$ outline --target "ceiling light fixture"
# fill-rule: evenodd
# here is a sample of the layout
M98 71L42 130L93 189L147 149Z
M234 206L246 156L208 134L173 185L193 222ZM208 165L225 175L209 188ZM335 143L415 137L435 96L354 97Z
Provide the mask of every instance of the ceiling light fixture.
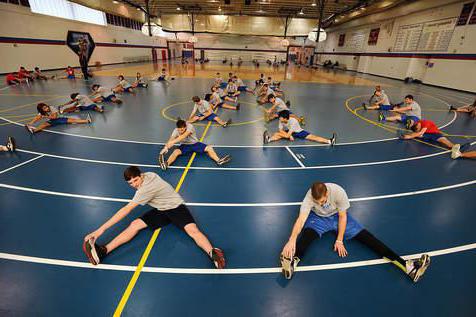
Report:
M178 5L176 9L178 11L180 11L181 9Z
M315 1L310 5L314 7L317 6L316 2Z
M116 1L111 1L115 4L118 4L120 2Z
M303 9L302 8L298 14L300 15L304 15Z

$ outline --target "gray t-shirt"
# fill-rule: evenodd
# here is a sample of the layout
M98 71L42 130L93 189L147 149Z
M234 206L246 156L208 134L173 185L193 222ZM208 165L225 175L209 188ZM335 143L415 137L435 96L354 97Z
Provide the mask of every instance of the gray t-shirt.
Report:
M205 100L201 100L200 103L195 103L193 110L193 112L195 112L196 114L197 109L200 114L205 114L211 107L209 103Z
M409 106L413 109L406 111L405 115L406 114L408 116L415 116L421 119L421 108L419 104L414 101L412 103L408 105L404 105L405 107L407 106Z
M276 111L279 112L284 110L288 110L289 112L289 109L285 103L281 98L276 97L275 100L274 106L276 106Z
M211 97L210 99L210 103L215 104L215 105L221 103L222 101L222 99L219 92L218 91L214 91L216 92L213 92Z
M147 204L152 207L162 211L173 209L184 203L184 201L180 195L172 189L172 186L159 177L156 173L150 172L146 172L141 175L144 177L143 182L136 192L132 200L134 202L141 205Z
M291 131L293 133L298 133L302 131L304 131L303 130L296 118L290 117L287 123L286 124L280 121L279 122L279 130Z
M78 95L75 100L78 104L78 106L88 106L95 103L87 96L85 95Z
M382 93L380 97L376 97L377 101L378 102L382 102L379 104L384 105L390 105L390 101L387 95L383 93Z
M96 94L101 96L105 98L113 94L113 93L110 89L106 89L106 88L101 86L96 90Z
M311 209L316 215L324 217L328 217L333 215L340 211L346 211L350 207L350 203L346 193L344 189L340 186L336 184L332 183L324 183L328 191L328 198L325 204L322 206L314 202L312 195L312 191L313 190L309 189L301 205L300 211L300 215L309 215Z
M192 133L180 142L183 144L194 144L198 142L199 142L197 137L196 135L196 131L193 125L192 124L187 122L186 125L186 132L190 132ZM173 138L177 138L180 135L179 130L178 128L175 128L172 133L171 137Z

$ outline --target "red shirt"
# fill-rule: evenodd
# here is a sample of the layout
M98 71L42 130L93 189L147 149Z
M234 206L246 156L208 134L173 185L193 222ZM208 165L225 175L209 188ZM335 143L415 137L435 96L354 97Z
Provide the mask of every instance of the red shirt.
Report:
M422 129L425 128L427 129L425 133L436 134L441 134L441 132L433 121L429 120L420 120L419 122L421 126Z
M6 79L7 82L11 81L16 80L16 76L12 73L11 73L7 75L5 79Z
M70 75L74 75L74 69L72 68L70 69L66 69L67 74Z

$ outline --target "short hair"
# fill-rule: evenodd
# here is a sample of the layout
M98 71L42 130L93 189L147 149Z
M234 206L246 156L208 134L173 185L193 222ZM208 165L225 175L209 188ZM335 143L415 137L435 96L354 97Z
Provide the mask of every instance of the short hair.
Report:
M118 78L122 80L124 80L124 76L123 75L119 75Z
M193 102L199 102L200 100L201 99L197 96L193 96L192 99Z
M100 87L100 85L98 84L93 84L92 86L92 90L94 90Z
M167 69L163 68L162 67L162 71L165 71Z
M229 80L228 78L228 82L232 82L234 81L230 78Z
M176 126L178 128L185 128L186 126L186 121L181 119L179 119L178 121L177 119Z
M214 84L211 88L212 93L213 92L219 88L215 85Z
M327 194L327 188L325 184L321 182L314 182L311 188L311 193L313 198L317 200L321 199L323 197Z
M287 110L282 110L284 111L280 111L278 114L279 117L284 119L288 120L290 116L290 112Z
M414 121L410 119L409 121L411 122L410 125L411 130L415 132L416 132L417 128L417 123L418 125L419 121Z
M267 96L267 100L269 101L273 98L274 98L276 97L272 94L270 94Z
M39 67L36 67L33 69L38 70L39 70Z
M210 101L212 94L207 93L206 95L205 93L205 98L204 96L205 101Z
M128 181L133 178L137 177L141 175L141 171L140 170L137 166L128 166L124 171L124 177L125 181Z
M217 71L216 75L220 75L219 71L218 73Z
M376 85L375 88L376 91L381 91L381 86L380 85Z
M405 99L408 99L406 98L413 100L414 99L413 95L409 95L411 94L405 96Z
M78 93L72 93L70 96L70 98L74 100L75 98L76 100L76 97L80 94Z
M37 111L42 115L46 115L47 113L47 112L43 110L44 105L45 106L49 106L45 103L38 103L37 106Z

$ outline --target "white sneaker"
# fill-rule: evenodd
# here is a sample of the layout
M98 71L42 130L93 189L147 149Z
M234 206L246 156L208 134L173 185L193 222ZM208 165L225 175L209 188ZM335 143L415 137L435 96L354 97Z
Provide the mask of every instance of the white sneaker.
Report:
M452 159L456 159L460 157L461 156L460 147L461 147L460 144L455 144L451 149L451 157Z

